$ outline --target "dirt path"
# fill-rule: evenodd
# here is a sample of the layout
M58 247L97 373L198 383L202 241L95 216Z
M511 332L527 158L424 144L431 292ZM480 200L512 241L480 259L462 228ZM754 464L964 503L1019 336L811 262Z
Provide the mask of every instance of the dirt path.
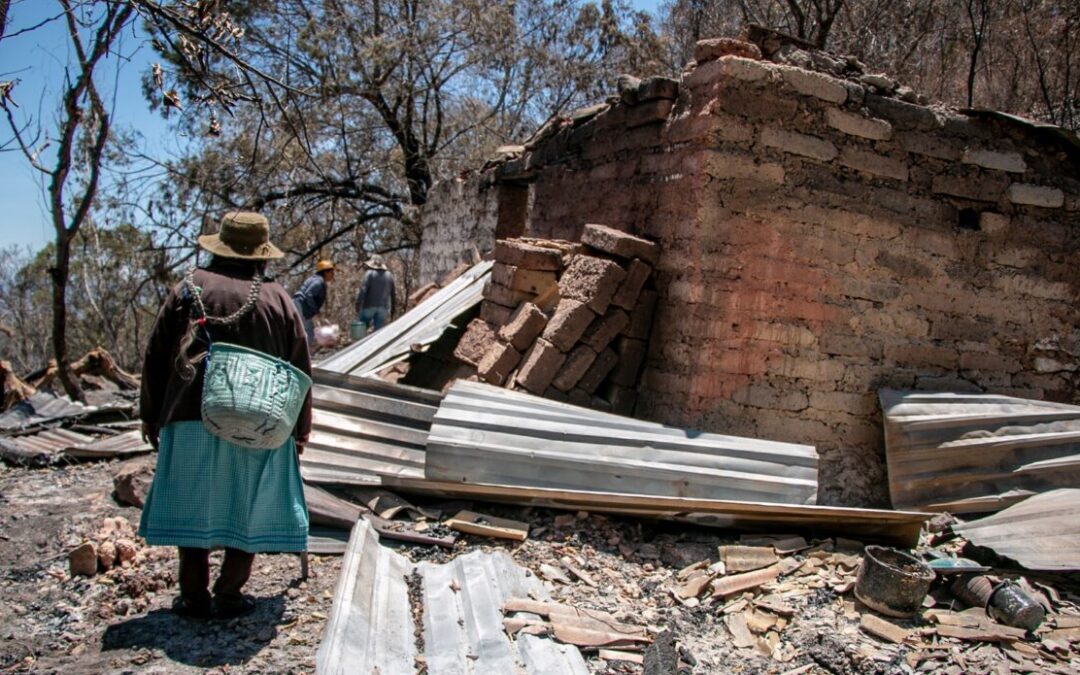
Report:
M311 579L302 583L297 555L262 555L256 558L254 575L245 590L259 598L255 614L229 622L196 622L178 618L168 610L175 594L176 554L173 548L142 548L135 564L89 578L68 576L67 552L97 532L106 518L121 516L137 527L139 509L119 506L111 497L113 462L38 470L0 467L0 672L75 673L144 673L246 672L311 673L339 569L340 558L311 556Z

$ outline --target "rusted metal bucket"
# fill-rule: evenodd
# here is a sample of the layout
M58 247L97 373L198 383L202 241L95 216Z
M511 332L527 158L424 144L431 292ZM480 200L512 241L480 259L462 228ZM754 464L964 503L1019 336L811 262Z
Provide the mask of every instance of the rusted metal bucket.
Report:
M935 576L934 571L926 564L909 554L895 549L877 546L866 546L854 591L857 598L870 608L885 615L902 618L911 616L918 612Z

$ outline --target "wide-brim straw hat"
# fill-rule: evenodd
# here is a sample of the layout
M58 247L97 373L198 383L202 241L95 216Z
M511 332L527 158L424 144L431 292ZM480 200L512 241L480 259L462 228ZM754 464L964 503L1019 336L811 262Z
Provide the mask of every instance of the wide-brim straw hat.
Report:
M224 214L218 233L199 236L198 241L201 248L217 256L246 260L267 260L283 258L284 253L269 241L269 225L267 219L260 214L253 212L236 211Z
M387 269L385 263L381 255L377 254L373 254L365 263L371 269L383 270Z

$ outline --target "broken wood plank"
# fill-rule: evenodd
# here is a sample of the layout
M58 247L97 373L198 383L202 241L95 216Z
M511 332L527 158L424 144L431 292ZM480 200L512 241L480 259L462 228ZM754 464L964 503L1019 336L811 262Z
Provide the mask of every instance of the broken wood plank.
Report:
M508 539L516 541L524 541L528 537L529 524L524 522L490 516L469 511L461 511L457 514L443 523L453 530L481 536Z
M988 642L1011 642L1023 639L1027 632L1023 630L1001 625L990 627L971 628L958 626L938 625L934 630L938 636L953 638L967 641Z
M598 654L599 658L608 661L623 661L638 664L644 663L644 656L640 654L622 651L606 649L599 649Z
M861 616L859 627L865 632L871 635L892 643L897 644L904 642L910 635L910 631L870 613L865 613Z
M412 478L398 475L380 477L383 485L415 493L472 498L577 511L621 514L683 521L705 526L740 527L744 528L781 523L793 528L821 531L840 531L874 538L909 549L917 544L923 521L929 520L929 514L891 510L684 498L608 492L585 492L559 489L490 484L471 484Z
M573 561L569 556L564 556L559 560L563 567L574 577L591 587L597 587L598 585L596 581L579 567Z

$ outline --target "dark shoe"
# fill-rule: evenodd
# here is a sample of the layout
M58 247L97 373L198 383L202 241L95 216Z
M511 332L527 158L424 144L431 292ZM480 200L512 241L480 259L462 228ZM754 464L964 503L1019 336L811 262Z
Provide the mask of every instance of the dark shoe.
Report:
M192 602L182 597L175 597L172 606L172 612L177 615L185 618L201 620L206 620L212 618L212 610L209 604L201 604Z
M214 597L213 602L214 617L223 620L231 619L247 615L254 611L256 607L256 603L253 597L247 596L232 597L219 595Z

